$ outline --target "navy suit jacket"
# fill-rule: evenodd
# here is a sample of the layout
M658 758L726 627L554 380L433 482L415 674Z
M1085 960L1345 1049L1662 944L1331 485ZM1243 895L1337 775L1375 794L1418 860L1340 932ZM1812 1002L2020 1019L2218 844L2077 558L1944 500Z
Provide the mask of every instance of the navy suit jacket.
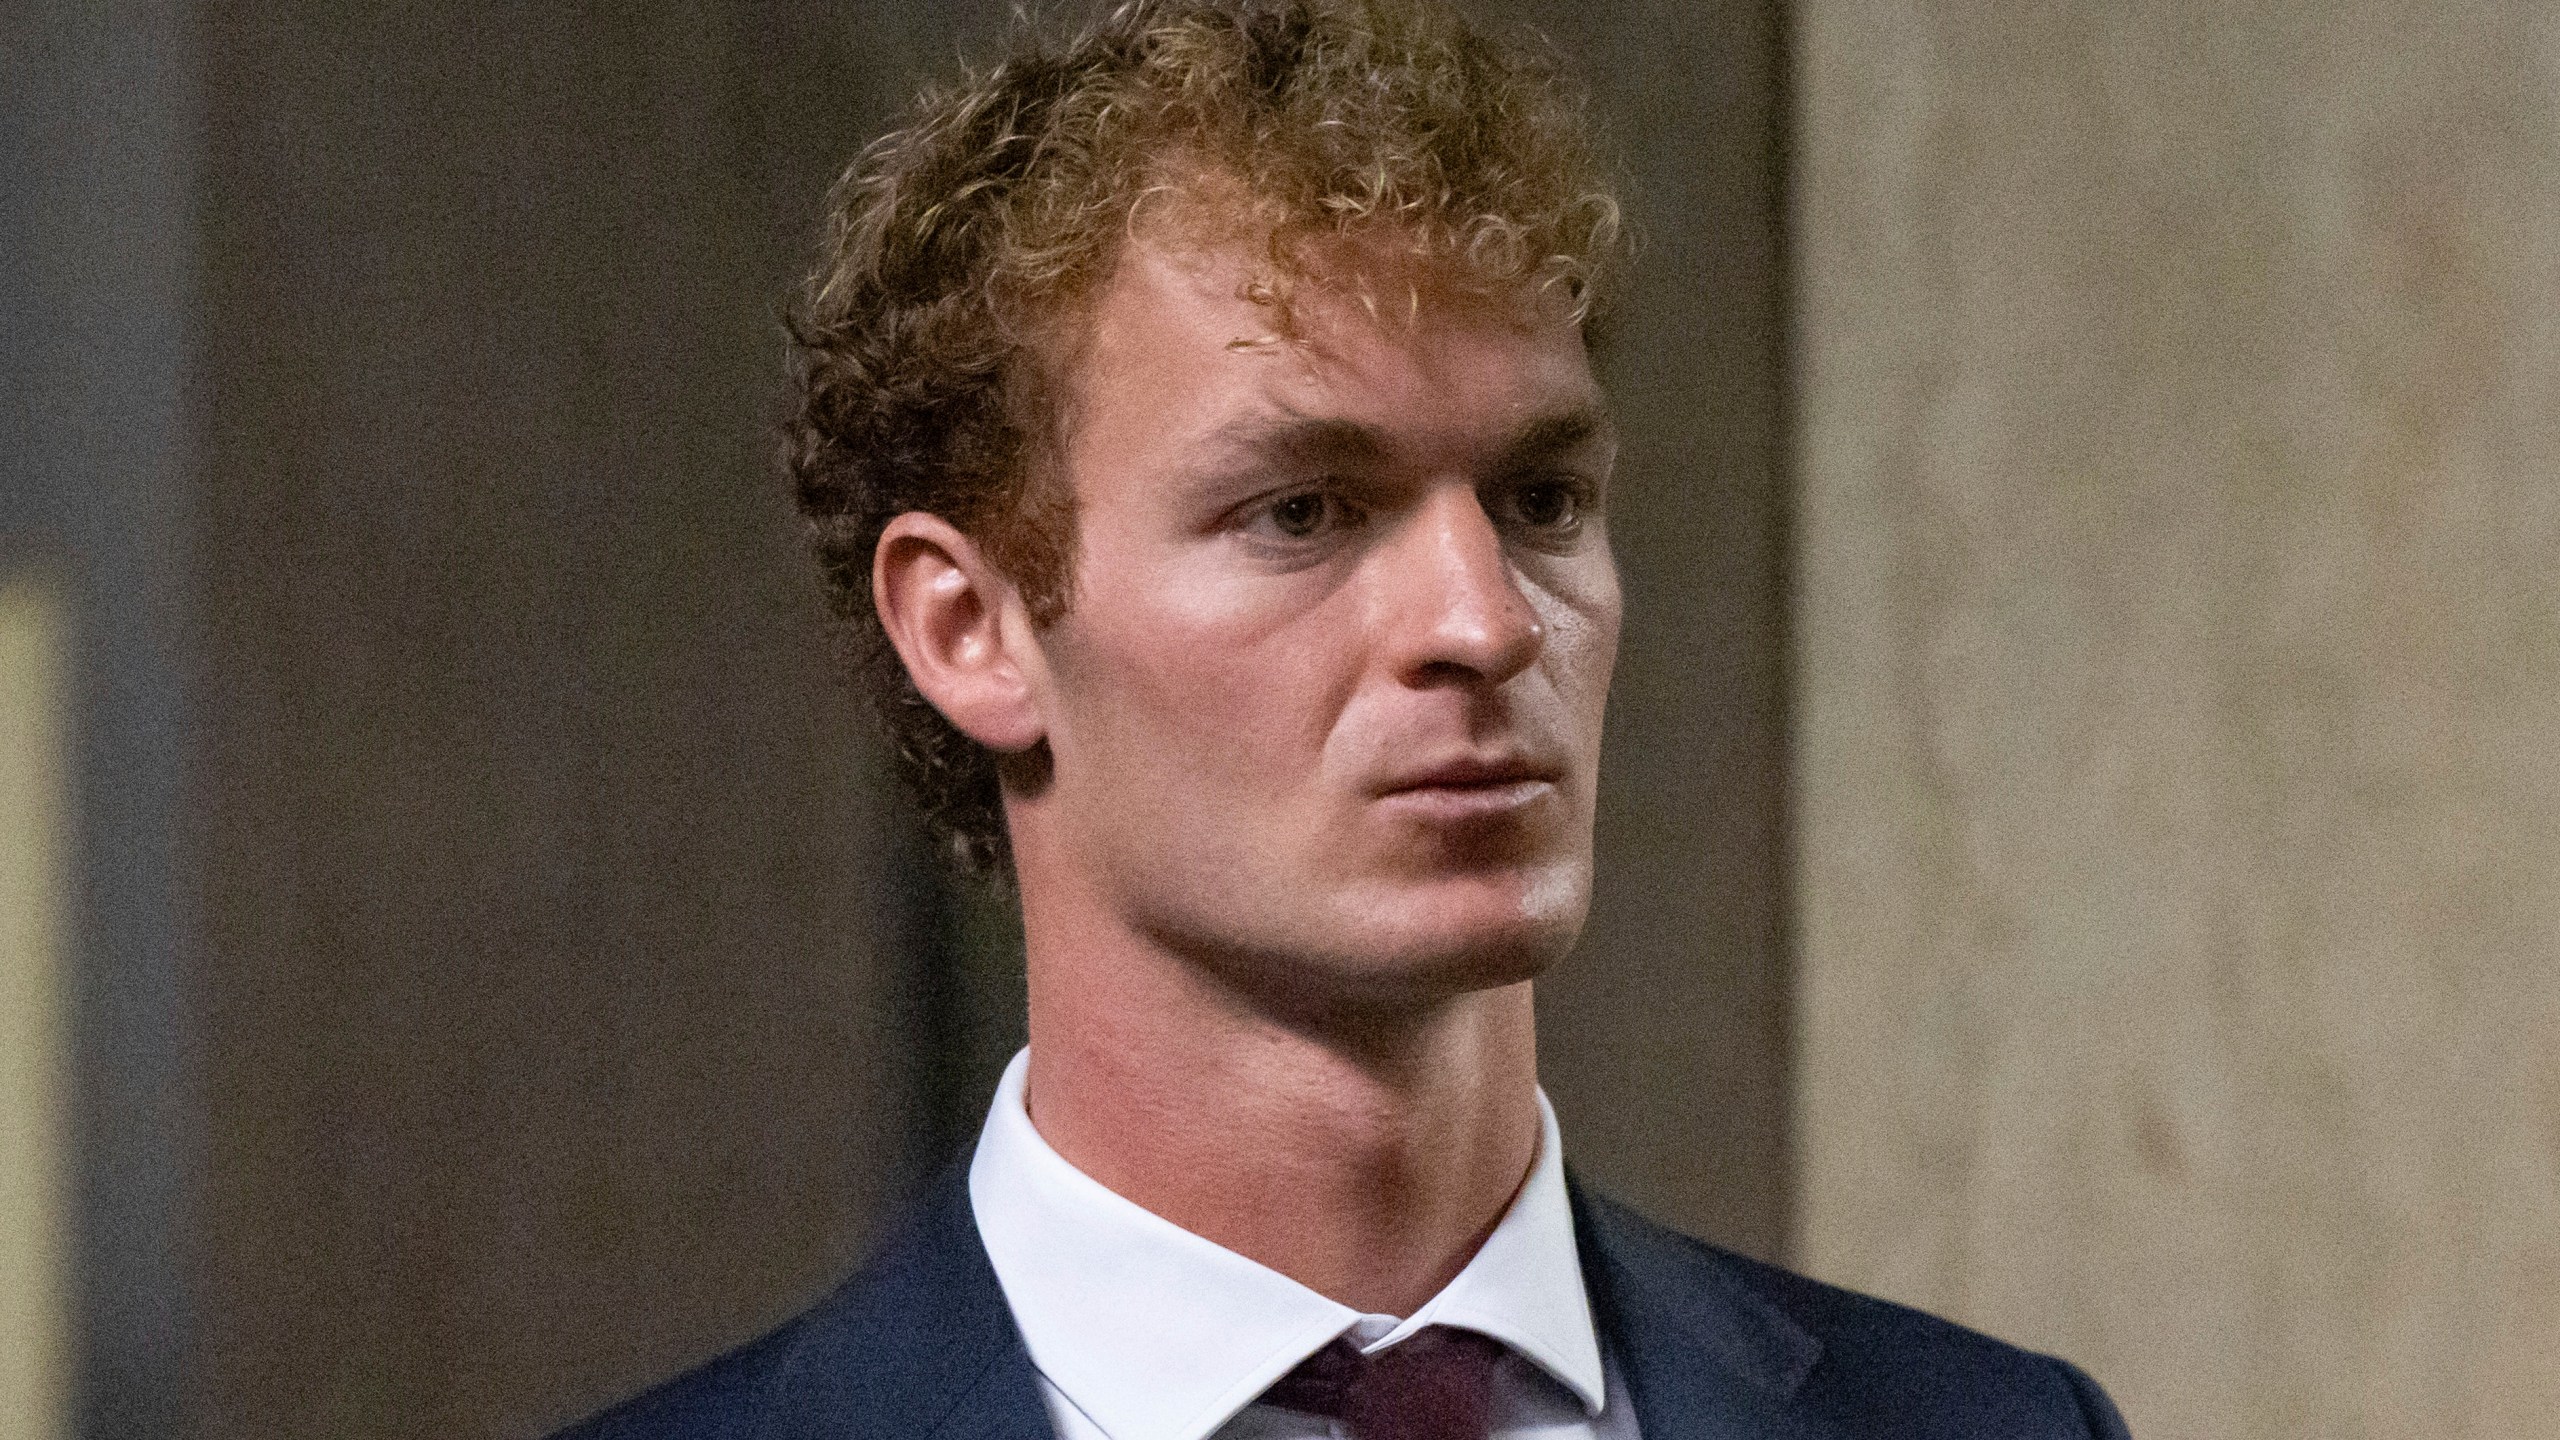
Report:
M2065 1362L2025 1351L1916 1311L1821 1284L1667 1231L1573 1183L1578 1249L1600 1332L1626 1379L1644 1440L2124 1440L2124 1424L2095 1382ZM1031 1361L977 1234L962 1165L953 1167L862 1270L820 1303L773 1333L557 1436L554 1440L1055 1440Z

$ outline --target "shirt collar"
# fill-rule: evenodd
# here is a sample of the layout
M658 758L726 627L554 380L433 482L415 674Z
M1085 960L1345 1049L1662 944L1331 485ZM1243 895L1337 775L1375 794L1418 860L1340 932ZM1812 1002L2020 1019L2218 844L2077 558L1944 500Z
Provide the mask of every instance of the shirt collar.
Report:
M969 1176L971 1201L982 1240L1036 1368L1111 1440L1201 1440L1297 1364L1339 1334L1377 1331L1382 1323L1153 1214L1082 1173L1053 1150L1032 1125L1024 1101L1027 1050L1008 1065L976 1147ZM1570 1390L1596 1416L1605 1401L1605 1375L1577 1255L1555 1116L1541 1092L1538 1157L1517 1198L1473 1258L1437 1296L1365 1347L1391 1346L1427 1324L1454 1324L1501 1340Z

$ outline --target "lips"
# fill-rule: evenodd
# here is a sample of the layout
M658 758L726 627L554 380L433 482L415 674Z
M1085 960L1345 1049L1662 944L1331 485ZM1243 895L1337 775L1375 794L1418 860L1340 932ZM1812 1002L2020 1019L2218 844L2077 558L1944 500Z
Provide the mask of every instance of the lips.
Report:
M1509 824L1535 813L1545 813L1559 795L1565 768L1522 752L1450 756L1395 773L1391 781L1379 789L1379 803L1390 813L1430 827L1470 829L1487 824Z
M1435 763L1419 769L1403 772L1379 790L1384 795L1436 790L1452 791L1495 790L1537 783L1552 784L1561 778L1561 767L1539 763L1524 757L1459 757Z

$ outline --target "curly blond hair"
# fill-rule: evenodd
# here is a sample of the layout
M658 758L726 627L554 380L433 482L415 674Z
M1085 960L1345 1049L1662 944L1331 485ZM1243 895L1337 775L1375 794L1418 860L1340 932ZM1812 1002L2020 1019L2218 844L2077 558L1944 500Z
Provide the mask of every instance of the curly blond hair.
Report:
M1549 296L1594 331L1625 249L1611 175L1599 158L1581 98L1541 50L1491 40L1438 0L1128 0L1081 29L1063 33L1024 19L1001 63L921 95L908 122L865 149L833 190L822 257L789 324L797 400L785 462L832 597L908 781L944 853L966 872L1000 868L1008 860L997 758L961 734L918 693L885 636L871 598L872 556L886 522L907 510L939 514L977 541L1046 625L1069 607L1076 540L1075 501L1054 465L1060 379L1048 365L1141 220L1268 239L1269 275L1249 293L1285 313L1287 291L1331 236L1394 242L1440 287Z

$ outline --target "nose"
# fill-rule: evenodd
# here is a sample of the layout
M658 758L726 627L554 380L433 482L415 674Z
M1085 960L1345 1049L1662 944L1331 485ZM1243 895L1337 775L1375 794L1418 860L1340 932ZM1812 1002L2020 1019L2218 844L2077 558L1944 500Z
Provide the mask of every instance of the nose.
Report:
M1394 570L1398 578L1400 629L1408 641L1401 667L1408 684L1461 675L1496 686L1525 670L1537 657L1547 636L1544 624L1522 589L1496 526L1471 488L1452 485L1434 491L1414 517Z

